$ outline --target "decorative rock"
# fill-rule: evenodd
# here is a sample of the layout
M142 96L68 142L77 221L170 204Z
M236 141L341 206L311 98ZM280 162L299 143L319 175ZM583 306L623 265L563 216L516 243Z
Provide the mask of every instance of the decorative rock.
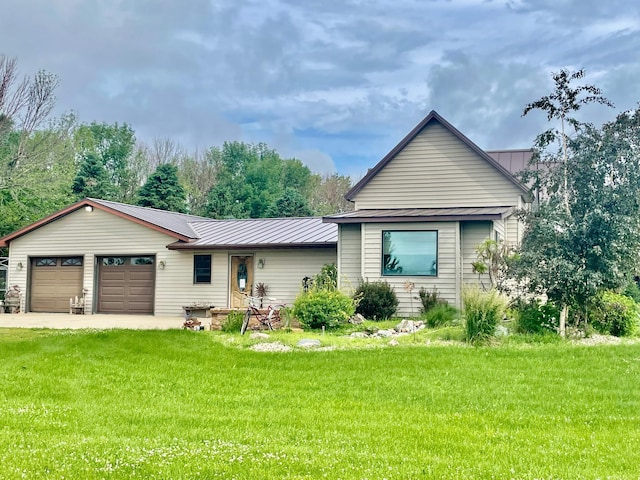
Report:
M375 336L382 337L392 337L395 332L392 330L379 330L375 335Z
M351 339L352 338L368 338L369 336L367 333L363 332L354 332L350 334Z
M509 332L509 331L506 327L502 325L498 325L495 330L495 335L505 337L503 336L508 336Z
M319 340L313 339L302 339L298 341L297 345L298 347L307 348L313 348L318 347L322 344Z
M250 339L265 339L269 338L269 335L261 332L254 332L250 334Z
M260 343L253 345L250 349L254 351L263 352L288 352L292 350L292 347L283 344L279 342L273 342L271 343Z
M357 313L349 319L349 323L354 324L361 324L366 320L361 314Z
M396 339L392 339L389 343L390 346L395 346L399 345L399 343Z

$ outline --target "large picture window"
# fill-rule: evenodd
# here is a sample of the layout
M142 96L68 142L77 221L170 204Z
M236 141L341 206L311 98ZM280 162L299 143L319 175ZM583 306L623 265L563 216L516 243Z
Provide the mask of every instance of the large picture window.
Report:
M194 283L211 283L211 255L194 255Z
M382 231L382 275L387 276L436 276L438 269L437 261L438 255L438 236L437 231Z

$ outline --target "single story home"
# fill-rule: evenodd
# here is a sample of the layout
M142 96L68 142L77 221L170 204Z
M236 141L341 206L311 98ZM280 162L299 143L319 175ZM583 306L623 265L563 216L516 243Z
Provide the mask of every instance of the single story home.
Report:
M242 307L243 293L253 293L257 284L262 283L268 287L268 295L290 304L301 289L302 279L317 274L324 264L336 262L337 226L323 223L321 218L295 218L239 220L217 220L90 198L86 198L37 222L0 239L0 246L9 246L8 284L19 286L23 294L21 309L27 312L69 312L69 298L85 294L85 313L181 315L184 307L196 303L224 307Z
M68 312L69 298L85 294L86 313L181 315L183 306L200 303L226 308L242 307L242 293L253 293L260 282L268 287L268 295L290 304L301 290L303 278L316 275L325 264L337 263L341 288L356 288L361 281L387 280L394 288L400 300L400 314L417 313L415 297L419 288L435 289L453 305L460 305L462 285L479 281L470 264L476 260L475 247L487 238L517 243L523 230L514 213L532 202L528 190L511 174L522 169L531 155L531 150L485 152L433 111L348 192L347 199L355 203L355 211L323 217L235 220L217 220L90 198L86 198L27 227L0 238L0 247L9 247L8 285L18 285L22 292L22 312ZM416 286L411 293L404 288L408 281Z

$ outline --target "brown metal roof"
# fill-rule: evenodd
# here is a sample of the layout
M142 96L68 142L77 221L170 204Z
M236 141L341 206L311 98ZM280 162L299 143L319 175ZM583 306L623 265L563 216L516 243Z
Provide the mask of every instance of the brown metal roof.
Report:
M469 139L437 113L433 110L375 166L345 195L346 200L353 201L356 194L403 149L432 122L438 122L445 128L501 173L518 188L523 192L524 196L528 198L530 194L528 188L520 183L507 169Z
M513 149L511 150L501 150L485 151L491 157L514 176L516 176L526 168L533 155L533 149Z
M0 238L0 247L7 247L11 241L80 209L89 206L107 212L169 235L184 241L196 238L196 234L189 226L188 221L202 220L203 217L188 215L165 211L91 198L85 198L67 207L25 227Z
M323 221L333 223L369 223L418 221L423 222L452 221L487 220L499 220L508 217L513 211L513 207L456 207L454 208L431 208L409 209L371 209L357 210L323 217Z
M119 212L142 221L146 223L154 225L189 238L197 238L198 236L190 226L190 222L206 220L211 220L203 217L156 209L97 199L90 198L88 199L111 210Z
M199 239L187 242L177 242L168 246L169 249L217 249L240 248L277 248L300 247L335 247L337 243L337 225L324 223L322 217L300 217L298 218L276 218L233 220L212 220L193 222L190 225L197 234Z

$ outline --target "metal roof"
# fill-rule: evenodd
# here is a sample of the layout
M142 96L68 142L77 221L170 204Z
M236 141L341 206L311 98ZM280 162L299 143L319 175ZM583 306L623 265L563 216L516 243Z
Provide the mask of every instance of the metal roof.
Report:
M208 249L253 248L322 247L335 247L338 240L337 225L324 223L322 217L296 217L294 218L277 218L230 220L206 220L189 223L199 238L188 242L176 242L167 247L171 249Z
M513 212L513 207L457 207L453 208L429 208L407 209L369 209L357 210L323 217L323 221L333 223L358 223L365 222L369 223L418 221L425 222L477 220L497 220L505 218Z
M514 149L510 150L499 150L485 151L490 156L509 172L517 178L518 174L524 170L527 166L532 157L533 153L533 149Z
M144 207L92 198L88 199L107 208L141 220L146 223L154 225L189 238L197 238L198 236L195 231L191 228L190 223L194 221L209 220L205 217L203 217Z

